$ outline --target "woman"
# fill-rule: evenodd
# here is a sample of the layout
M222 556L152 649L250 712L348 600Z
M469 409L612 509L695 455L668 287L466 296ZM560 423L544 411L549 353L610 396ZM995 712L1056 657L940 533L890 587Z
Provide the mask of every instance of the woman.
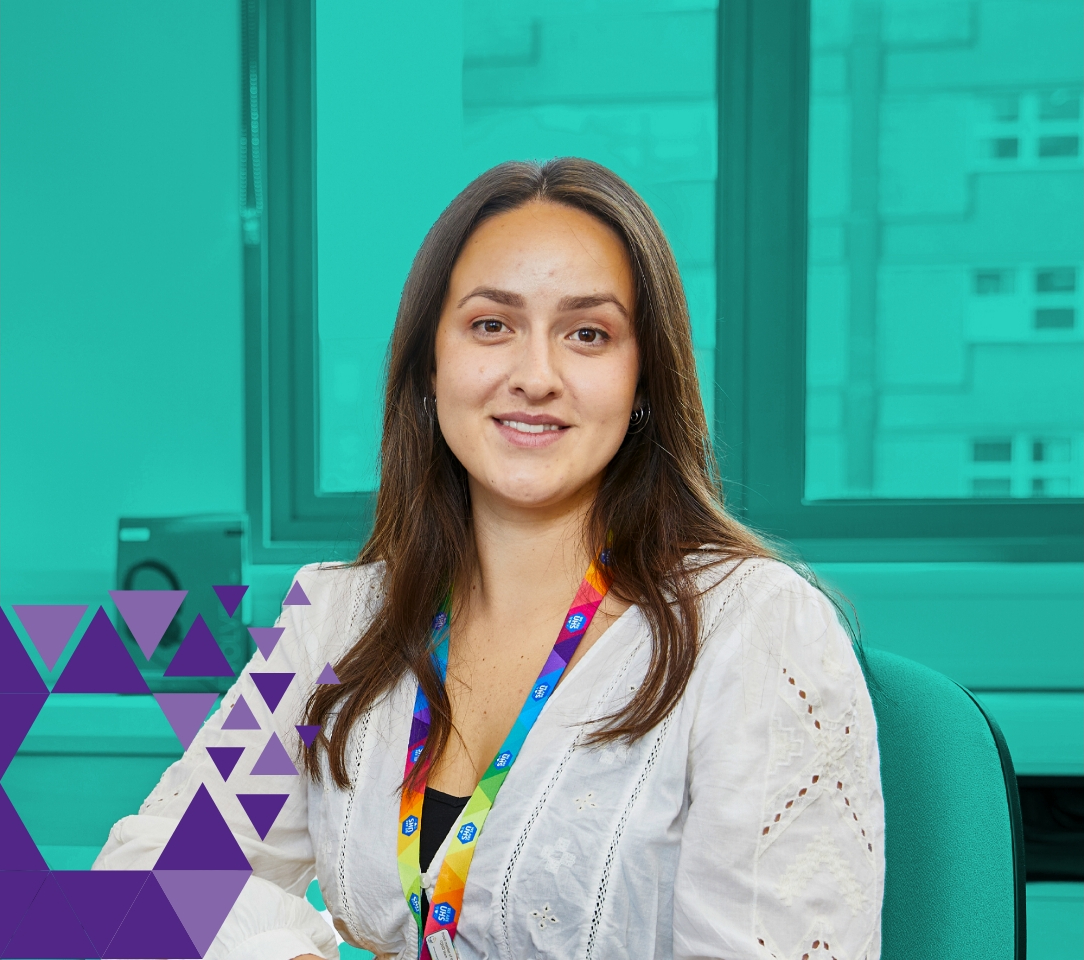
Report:
M586 160L560 159L543 164L505 163L480 176L453 201L425 238L405 285L390 351L376 524L355 565L308 565L296 577L311 604L286 607L278 624L286 629L266 664L259 654L140 810L114 827L97 867L150 867L197 788L206 783L255 870L208 956L284 960L336 956L331 932L301 895L315 874L341 937L382 957L535 958L878 957L883 879L883 818L874 717L856 658L830 603L723 510L696 379L687 309L676 264L660 227L642 200L612 172ZM304 777L247 776L270 731L296 748ZM273 827L261 841L234 795L261 792L290 794ZM268 709L248 674L254 669L297 674L275 711ZM251 747L225 783L206 755L215 744ZM222 729L242 694L262 730ZM294 723L322 728L310 750L300 746ZM316 683L330 661L342 683Z

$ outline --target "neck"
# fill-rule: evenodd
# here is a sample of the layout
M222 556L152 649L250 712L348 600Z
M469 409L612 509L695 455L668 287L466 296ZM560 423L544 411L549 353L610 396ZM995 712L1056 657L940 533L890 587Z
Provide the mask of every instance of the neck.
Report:
M475 544L475 566L470 584L469 602L474 609L495 613L518 606L522 609L545 607L559 598L566 606L580 582L592 558L583 538L584 525L593 504L597 486L593 485L567 501L551 507L526 509L495 500L480 491L472 490L472 516Z

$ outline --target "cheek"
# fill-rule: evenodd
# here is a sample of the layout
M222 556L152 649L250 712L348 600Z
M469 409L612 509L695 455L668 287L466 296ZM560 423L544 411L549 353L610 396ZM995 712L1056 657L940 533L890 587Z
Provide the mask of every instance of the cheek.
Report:
M476 351L457 349L454 346L438 354L435 386L438 397L438 409L451 420L471 413L484 403L501 380L502 372L496 369L490 358L481 355Z

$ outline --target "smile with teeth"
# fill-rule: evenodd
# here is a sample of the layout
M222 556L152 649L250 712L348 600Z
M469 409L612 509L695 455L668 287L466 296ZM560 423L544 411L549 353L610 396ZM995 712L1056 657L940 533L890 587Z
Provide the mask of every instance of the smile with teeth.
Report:
M516 421L506 420L499 420L498 422L519 432L536 434L538 433L561 430L560 426L556 424L530 424Z

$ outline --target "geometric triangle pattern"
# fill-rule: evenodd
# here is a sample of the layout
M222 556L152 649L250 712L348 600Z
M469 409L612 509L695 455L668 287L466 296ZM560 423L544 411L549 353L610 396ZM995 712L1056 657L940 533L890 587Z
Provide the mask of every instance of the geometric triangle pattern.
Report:
M183 641L176 651L170 664L163 673L167 677L215 677L234 676L233 670L221 650L201 614L197 614Z
M0 609L0 693L48 693L48 689L23 646L17 634L4 613Z
M227 780L244 752L245 748L240 746L209 746L205 748L225 782Z
M247 585L217 585L212 588L229 618L233 616L249 588Z
M154 697L162 710L185 750L187 750L203 723L217 698L217 694L212 692L189 692L185 693L155 693Z
M14 605L13 609L18 617L45 663L48 670L52 670L87 609L87 605Z
M310 601L301 586L299 582L295 581L292 587L283 601L283 605L310 605Z
M222 729L244 730L261 729L260 725L246 701L243 695L240 695L236 703L222 725Z
M97 951L70 905L54 875L49 873L7 944L4 952L4 956L29 958L46 956L55 957L81 957L94 956ZM47 951L43 951L43 939L48 941Z
M48 693L0 694L0 777L2 777L41 709L48 697Z
M252 671L250 676L272 714L280 702L295 674L284 672L258 672Z
M48 872L11 871L13 872L0 872L0 947L5 946L21 923L31 905L48 876Z
M187 595L186 590L112 590L109 594L145 657L149 660Z
M53 688L53 693L149 693L148 687L103 608L99 607L59 678Z
M99 871L54 871L53 875L99 955L104 955L140 891L150 875L149 871L103 870Z
M0 786L0 871L45 871L49 868L3 788Z
M296 725L295 727L305 746L311 748L321 728L319 725Z
M199 954L206 953L223 922L236 901L251 874L251 870L154 870L154 876Z
M207 789L201 783L152 870L51 871L2 786L0 790L0 958L200 958L206 953L252 872L251 865ZM150 693L137 667L103 607L96 608L51 693ZM51 694L7 616L0 610L0 776L5 771ZM146 657L154 651L184 599L184 591L112 591L118 609ZM52 671L88 608L75 605L19 605L15 612L47 667ZM156 694L156 702L187 750L218 697L213 693ZM206 625L199 617L173 661L178 675L218 676L225 658ZM261 838L266 838L290 794L244 795L238 799ZM274 732L256 762L257 774L296 775L296 767ZM272 710L278 705L294 675L266 673L255 684ZM208 751L224 780L229 777L244 753L244 747L211 747ZM250 708L240 697L222 728L261 729ZM232 587L216 591L228 615L236 612L246 588ZM292 592L294 603L308 603L299 586ZM319 728L302 728L301 737L316 737ZM181 651L193 663L176 662Z
M330 663L327 663L317 678L317 684L339 685L341 682Z
M195 946L155 875L150 873L104 953L106 957L130 960L152 957L197 958L202 956Z
M267 834L285 803L289 799L289 794L238 794L237 797L261 839L266 839Z
M248 627L249 632L265 660L269 658L285 629L284 627Z
M251 866L211 796L205 785L201 784L155 864L154 870L251 870Z
M251 770L251 775L286 776L297 776L298 772L293 762L276 733L272 733L266 746Z

